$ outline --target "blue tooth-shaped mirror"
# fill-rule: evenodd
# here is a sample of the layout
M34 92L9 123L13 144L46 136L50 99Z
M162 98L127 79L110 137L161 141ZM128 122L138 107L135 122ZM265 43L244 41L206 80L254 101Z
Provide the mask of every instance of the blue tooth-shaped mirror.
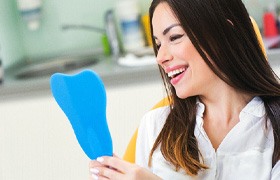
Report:
M56 73L51 76L50 83L52 94L56 101L67 117L71 124L77 139L81 147L87 156L91 159L95 159L101 156L113 156L113 148L112 141L106 118L106 94L104 86L102 81L98 75L94 72L90 70L84 70L79 73L73 75L69 75L60 73Z

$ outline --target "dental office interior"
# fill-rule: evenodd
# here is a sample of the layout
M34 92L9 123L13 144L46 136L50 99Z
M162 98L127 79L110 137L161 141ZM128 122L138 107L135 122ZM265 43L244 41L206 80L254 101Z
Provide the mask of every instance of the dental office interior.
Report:
M105 87L107 99L106 114L108 126L111 134L114 153L122 158L131 137L138 126L142 116L166 95L154 56L149 37L149 29L147 21L150 0L83 0L0 0L0 81L0 180L7 180L53 180L66 179L70 180L85 179L89 177L88 167L89 159L80 146L70 123L67 117L54 98L50 88L50 78L53 73L60 72L67 74L76 74L87 68L94 71L101 77ZM251 16L256 20L263 37L268 59L276 73L280 76L280 38L279 34L280 22L280 0L243 0ZM137 25L133 30L134 41L128 38L130 31L125 31L123 26L127 20L135 20ZM272 17L275 24L267 23Z

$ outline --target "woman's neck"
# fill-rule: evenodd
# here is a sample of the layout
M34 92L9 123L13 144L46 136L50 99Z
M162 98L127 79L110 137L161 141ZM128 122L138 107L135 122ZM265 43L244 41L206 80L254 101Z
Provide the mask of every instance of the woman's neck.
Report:
M250 95L236 91L231 87L226 84L219 87L220 90L216 89L215 91L210 92L204 96L199 96L201 100L205 106L205 110L203 116L204 122L203 126L212 144L213 148L217 149L224 138L229 132L239 121L239 115L242 110L250 101L254 96Z
M251 100L253 96L236 90L225 83L220 84L222 85L217 86L217 88L213 89L211 93L210 90L206 95L200 96L199 97L202 102L205 106L205 111L203 117L207 119L212 119L213 123L217 122L218 123L228 124L232 120L238 118L241 111Z

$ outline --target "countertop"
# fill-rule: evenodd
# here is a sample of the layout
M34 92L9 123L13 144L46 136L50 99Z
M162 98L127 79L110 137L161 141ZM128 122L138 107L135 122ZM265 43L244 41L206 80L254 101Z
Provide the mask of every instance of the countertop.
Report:
M161 77L158 68L156 64L140 66L136 67L130 67L121 65L113 61L109 58L105 58L100 60L97 64L83 68L84 69L89 69L93 70L98 73L103 81L106 88L120 86L150 82L161 81ZM50 93L50 87L49 83L50 77L46 76L27 79L15 79L11 73L7 72L4 76L4 82L0 86L0 100L8 99L14 97L18 98L19 97L33 96L37 94L42 94L42 92L46 93ZM272 67L278 76L280 75L280 49L273 49L268 51L267 49L268 59ZM77 69L66 73L70 74L74 74L82 70L83 69Z
M109 57L105 58L99 60L97 64L78 69L64 73L70 74L74 74L79 72L84 69L89 69L95 71L101 78L106 88L127 85L131 84L158 81L161 79L157 64L153 64L133 67L121 65L118 62L112 61ZM4 80L0 86L0 100L8 99L14 97L24 97L29 95L33 96L33 95L45 93L50 93L50 76L45 76L32 78L22 79L15 78L13 72L7 71L4 75Z

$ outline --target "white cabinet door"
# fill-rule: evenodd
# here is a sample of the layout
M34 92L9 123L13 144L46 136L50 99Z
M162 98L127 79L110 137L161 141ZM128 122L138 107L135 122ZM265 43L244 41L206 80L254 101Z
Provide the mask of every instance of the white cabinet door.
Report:
M88 179L89 175L88 170L88 166L89 160L80 147L77 141L71 126L66 117L49 92L35 97L28 96L23 98L22 97L15 100L7 100L0 103L0 179L3 180L59 180L61 179L74 180ZM122 156L128 142L137 127L142 116L147 111L158 101L163 97L164 91L160 82L154 83L114 87L107 89L107 118L114 145L114 151L120 156Z

